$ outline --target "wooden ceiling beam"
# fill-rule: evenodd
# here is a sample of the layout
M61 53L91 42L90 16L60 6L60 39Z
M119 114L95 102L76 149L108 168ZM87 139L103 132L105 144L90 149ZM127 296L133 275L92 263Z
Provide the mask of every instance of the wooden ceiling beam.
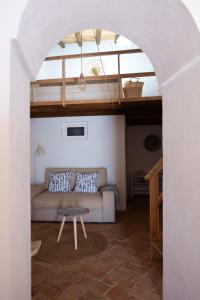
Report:
M81 32L76 32L75 35L76 41L79 47L82 47L82 39Z
M61 48L65 48L65 43L62 41L61 40L58 44Z
M114 109L111 102L107 103L100 103L74 104L68 104L64 107L59 103L55 103L51 105L45 106L41 105L37 105L31 106L31 117L34 118L54 117L73 116L79 116L112 115L125 115L127 124L129 125L162 124L162 103L161 99L156 101L144 101L126 102L119 104L114 102Z
M102 31L100 29L96 29L96 33L95 37L97 45L99 45L101 41L101 35Z
M132 126L147 125L161 125L162 123L162 115L160 114L159 116L157 115L149 117L139 116L138 118L134 117L132 117L131 119L127 119L126 117L126 123L128 126Z
M116 44L118 39L120 36L117 32L115 36L114 43Z
M91 30L83 30L82 33L82 41L84 42L95 41L95 38L94 29L89 29ZM104 40L114 40L115 34L115 33L108 31L102 30L101 37L101 41ZM65 42L65 44L77 43L76 42L75 34L72 34L64 38L63 37L63 41Z

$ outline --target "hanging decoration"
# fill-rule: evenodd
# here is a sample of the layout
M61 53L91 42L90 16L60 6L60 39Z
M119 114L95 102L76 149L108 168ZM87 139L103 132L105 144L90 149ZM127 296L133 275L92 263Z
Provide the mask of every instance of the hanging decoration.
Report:
M80 91L84 91L85 90L87 86L86 82L84 78L83 71L83 64L82 49L83 44L82 41L82 31L81 34L81 71L80 76L77 82L77 85Z
M105 80L107 89L112 105L113 111L115 108L114 103L111 92L110 90L108 81L106 79L106 75L105 70L102 59L101 55L99 55L99 58L101 66ZM97 48L97 52L100 53L100 51L98 43L96 37L96 32L94 29L94 35Z

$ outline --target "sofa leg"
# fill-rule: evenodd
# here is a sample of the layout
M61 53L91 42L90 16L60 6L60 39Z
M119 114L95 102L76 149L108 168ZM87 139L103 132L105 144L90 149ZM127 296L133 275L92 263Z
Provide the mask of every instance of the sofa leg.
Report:
M60 240L60 239L63 229L65 223L66 217L64 216L62 221L59 233L57 240L57 244Z

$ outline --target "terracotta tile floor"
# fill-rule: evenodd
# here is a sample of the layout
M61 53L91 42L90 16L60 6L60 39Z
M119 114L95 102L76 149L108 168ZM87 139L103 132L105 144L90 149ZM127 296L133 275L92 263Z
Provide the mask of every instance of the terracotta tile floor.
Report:
M106 249L99 253L73 262L68 264L63 264L47 262L40 260L36 257L32 259L32 291L34 300L49 300L53 299L60 300L155 300L162 299L162 261L151 261L149 257L149 239L148 216L148 209L140 209L136 208L126 212L119 212L116 224L86 224L87 231L97 231L105 237L108 244ZM40 238L41 240L45 237L53 238L53 231L58 231L60 223L50 223L34 222L32 225L32 238ZM73 236L73 232L72 223L65 226L71 226L71 231Z

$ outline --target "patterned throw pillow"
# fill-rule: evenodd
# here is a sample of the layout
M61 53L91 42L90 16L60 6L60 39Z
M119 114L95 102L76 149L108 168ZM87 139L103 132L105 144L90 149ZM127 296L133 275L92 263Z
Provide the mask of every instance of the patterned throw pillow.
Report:
M62 173L50 174L50 178L48 190L50 192L70 192L71 190L70 180L72 176L72 172L64 172Z
M98 174L97 172L89 173L82 173L76 172L76 177L75 192L88 192L93 193L97 192L97 184Z

